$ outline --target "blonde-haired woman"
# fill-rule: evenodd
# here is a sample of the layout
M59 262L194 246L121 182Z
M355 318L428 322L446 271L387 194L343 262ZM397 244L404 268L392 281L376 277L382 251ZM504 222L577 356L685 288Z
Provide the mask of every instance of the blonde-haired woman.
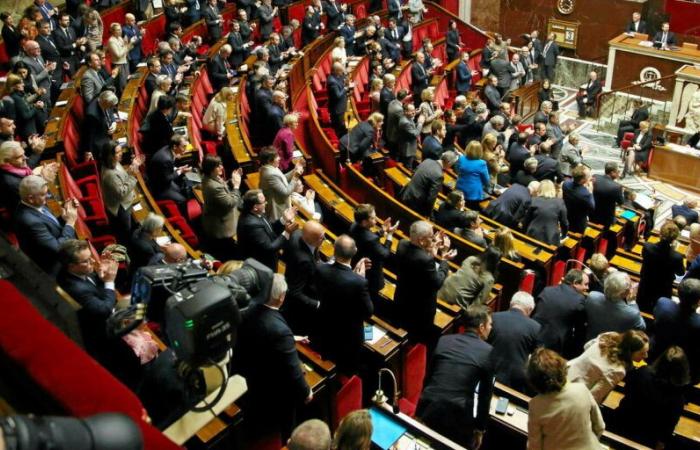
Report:
M506 227L503 227L498 230L494 236L493 245L495 248L499 249L504 257L517 262L521 259L514 246L514 240L513 235L510 229Z
M545 243L558 246L560 243L562 236L566 235L569 226L567 216L566 206L561 198L557 198L554 183L550 180L543 180L540 185L539 194L537 197L533 198L525 216L524 223L526 234Z
M272 146L276 149L280 159L279 167L284 173L294 167L293 161L294 145L294 131L298 127L299 121L298 115L294 113L284 115L283 120L283 125L277 133L274 139Z
M689 235L689 244L686 251L686 260L689 266L700 253L700 224L696 223L690 224Z
M635 133L630 146L626 151L625 161L626 163L626 172L629 173L639 170L639 165L647 162L650 151L652 147L652 138L650 130L651 124L647 121L642 121L639 125L639 129Z
M102 48L103 34L103 23L101 18L99 12L93 9L89 9L84 16L85 30L85 38L87 39L86 46L88 51L94 51Z
M422 101L417 112L418 117L417 121L419 126L421 126L421 135L424 137L430 134L433 121L442 117L443 113L442 109L435 103L435 87L430 87L423 90L421 94L421 99Z
M225 135L225 128L227 109L227 103L234 101L234 93L232 89L226 86L221 89L214 97L207 108L202 120L203 126L208 132L221 138Z
M508 164L505 160L505 154L502 145L498 144L498 139L496 135L492 133L488 133L483 136L481 143L483 151L483 158L486 162L488 168L492 186L498 185L498 177L500 174L509 172L510 168Z
M129 74L129 67L127 59L129 51L133 48L134 44L133 42L122 36L122 26L118 23L112 23L110 26L110 37L107 44L107 49L111 57L112 68L119 67L119 73L117 81L118 92L123 92L124 88L126 85Z
M331 52L331 62L340 62L345 69L347 62L347 54L345 46L345 42L344 38L339 36L339 37L335 38L334 43L334 47Z
M157 88L152 92L151 97L150 105L147 114L150 114L157 110L158 99L162 96L168 94L172 87L173 80L168 75L164 74L156 75L155 83Z
M370 86L369 98L370 100L370 113L380 112L380 100L381 92L384 86L383 80L379 76L372 79Z
M368 410L364 409L351 412L343 418L336 431L333 441L333 450L369 450L371 446L371 439L373 428L371 416Z
M649 344L649 338L644 332L637 330L629 330L623 333L612 332L604 333L586 343L584 352L578 357L569 361L568 380L572 382L582 382L588 387L597 403L602 404L606 397L625 376L627 370L632 369L634 363L639 363L648 356Z
M456 188L463 192L466 206L473 210L481 210L480 203L484 198L486 192L489 188L490 180L486 162L482 159L483 155L482 147L479 142L473 141L468 144L464 155L460 156L455 167L458 177Z

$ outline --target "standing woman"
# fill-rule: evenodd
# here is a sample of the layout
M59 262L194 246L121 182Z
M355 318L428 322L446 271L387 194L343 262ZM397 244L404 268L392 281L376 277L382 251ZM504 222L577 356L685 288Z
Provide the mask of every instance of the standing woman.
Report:
M123 92L126 85L129 74L128 53L134 46L135 39L130 40L122 36L122 26L118 23L112 23L110 26L110 37L107 44L107 49L111 57L112 68L119 67L119 73L116 80L117 88L119 93Z
M676 241L681 233L675 223L669 220L660 227L660 241L655 243L647 242L643 244L642 255L642 265L637 300L642 311L652 311L658 299L662 297L671 298L676 275L683 275L685 272L683 255L676 250Z
M369 98L370 100L370 113L380 112L380 102L381 92L384 86L383 81L381 77L376 77L372 79L370 86Z
M36 100L32 103L28 102L25 93L23 80L19 75L13 74L9 74L5 83L4 96L10 96L14 111L8 111L8 102L4 100L6 112L7 116L14 119L16 124L16 132L25 142L32 135L37 133L44 128L44 124L40 119L47 116L41 113L45 107L44 103L40 100Z
M433 121L442 117L443 113L442 109L435 102L435 87L430 87L423 90L421 94L421 98L422 102L420 104L417 112L418 116L417 122L421 127L421 137L424 138L431 134L431 128Z
M459 32L457 29L457 23L455 19L450 19L446 36L446 51L448 63L453 61L459 57L461 47L462 43L460 37Z
M42 101L44 105L42 108L38 108L36 114L36 124L39 134L43 133L44 125L47 121L49 96L45 89L38 86L34 77L26 63L23 61L17 61L13 67L13 73L17 75L21 78L24 85L25 99L27 103L34 104L38 101Z
M228 103L234 101L234 92L229 86L224 86L213 98L207 108L202 120L204 128L213 135L221 139L225 134L225 129L227 109Z
M538 394L529 402L527 450L588 450L603 449L598 440L606 428L599 408L586 386L580 383L567 382L567 361L554 351L540 347L531 355L527 368L527 377L529 384Z
M481 210L480 203L484 198L490 184L490 180L486 162L482 158L483 155L481 143L475 141L470 142L465 151L465 155L460 156L456 165L456 169L458 176L456 188L463 192L466 206L471 209L477 211Z
M606 397L625 376L627 370L631 370L635 366L632 364L640 362L648 356L649 340L644 332L637 330L629 330L623 333L612 332L604 333L586 343L582 354L569 362L568 380L574 382L580 382L586 385L598 404L602 404Z
M85 30L85 37L87 40L86 46L88 51L94 51L102 48L103 30L103 23L101 18L99 12L91 8L84 16Z
M286 173L293 168L294 139L294 131L298 127L299 121L298 115L294 113L284 115L283 120L283 125L277 133L275 137L272 146L276 149L280 159L279 169Z
M537 197L533 198L525 216L524 223L526 234L545 243L558 246L562 236L566 235L569 226L567 216L566 206L561 198L557 198L554 183L550 180L543 180L540 185L539 193Z
M552 100L552 96L551 83L549 79L546 78L542 80L542 84L540 89L538 93L539 104L538 109L541 109L541 106L544 101L551 101L554 107L554 103Z
M136 176L143 161L139 158L134 158L131 163L125 168L121 163L124 152L124 148L114 140L106 143L101 152L101 184L104 203L112 230L118 242L123 244L128 243L133 232L131 208L135 199L135 188L138 182Z

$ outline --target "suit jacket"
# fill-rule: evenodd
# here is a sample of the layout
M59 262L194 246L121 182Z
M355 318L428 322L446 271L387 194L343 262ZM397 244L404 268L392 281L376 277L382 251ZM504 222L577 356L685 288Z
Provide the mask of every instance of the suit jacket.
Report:
M54 217L46 207L42 207L43 213L34 208L20 202L15 211L14 218L14 224L19 245L23 252L45 271L51 275L55 276L60 266L58 260L58 251L61 244L68 239L76 239L74 227L68 225L61 219L52 220L50 217Z
M155 198L159 198L164 192L172 189L179 190L177 183L178 175L175 169L175 161L173 153L169 147L165 146L153 154L147 166L148 184Z
M295 346L294 335L280 312L265 305L253 304L244 312L242 322L238 330L234 362L239 371L246 379L250 406L260 414L270 418L284 417L294 410L295 406L301 405L310 392ZM268 408L273 403L275 408Z
M589 104L593 103L598 95L602 90L602 83L597 79L587 83L586 88L586 95Z
M29 68L31 73L33 76L38 87L44 88L48 93L42 98L47 105L51 105L45 100L50 99L50 91L52 83L52 74L43 66L46 62L44 58L40 56L36 59L32 57L26 57L26 56L21 59Z
M443 168L439 161L432 159L424 159L416 169L413 176L408 184L401 190L400 195L401 201L407 206L425 217L430 217L437 196L441 189L444 179Z
M508 90L510 88L512 80L512 76L515 72L509 62L500 58L497 58L491 61L491 73L497 77L498 81L497 86L502 89Z
M666 241L660 241L656 243L644 243L642 253L642 265L637 300L642 308L646 311L652 310L657 300L661 297L671 298L673 283L676 275L680 275L684 274L684 257L673 248Z
M270 71L270 73L275 74L281 68L284 61L282 56L282 52L279 45L268 44L266 47L268 51L269 57L268 63Z
M625 28L625 32L634 32L642 34L647 34L647 25L645 21L641 20L637 23L637 25L635 28L635 24L633 21L629 21L626 26Z
M279 219L283 214L285 210L291 206L291 202L290 197L296 186L301 181L293 178L294 170L289 171L286 175L278 168L271 165L263 165L260 170L260 178L259 185L267 200L266 215L269 220L272 221Z
M319 304L319 296L316 287L316 277L318 258L318 249L312 250L302 238L302 230L297 230L292 234L284 247L283 255L286 266L285 276L288 286L288 291L282 311L289 324L293 327L295 332L309 333L309 324L318 325L317 311ZM295 326L302 326L303 330L298 330Z
M519 223L523 220L532 200L528 188L519 184L514 184L507 189L495 200L491 201L485 211L488 216L494 220L506 226L513 228L517 228Z
M386 133L385 133L387 141L393 144L397 142L398 128L399 121L403 115L403 105L398 99L392 99L387 105L386 118L384 122L386 127ZM380 95L380 110L381 108L381 93ZM383 88L382 93L383 95Z
M21 34L16 26L12 28L8 27L7 25L3 25L2 32L2 38L5 45L6 52L10 58L17 56L20 52L20 45L22 38Z
M542 110L536 112L533 120L533 124L542 123L546 125L548 124L549 120L547 114L546 115ZM530 136L535 136L534 134Z
M646 330L646 325L640 313L639 306L635 303L627 303L623 300L613 301L608 300L603 293L594 291L589 294L584 307L586 315L587 324L586 331L586 341L596 338L599 334L612 331L621 333L631 329Z
M72 60L72 57L76 55L76 47L72 46L75 42L76 36L75 32L70 26L64 30L60 27L55 28L52 33L53 41L55 44L61 57L61 61Z
M523 220L523 224L527 234L532 237L548 244L558 246L562 235L566 235L569 225L567 217L567 209L562 199L554 198L545 198L537 197L532 200Z
M459 210L453 207L446 202L442 202L439 207L438 210L433 213L433 220L435 224L452 232L456 232L455 228L464 229L468 226L465 212L463 210Z
M327 84L326 84L328 95L328 109L330 114L343 115L347 108L347 91L345 85L345 76L338 76L332 74L327 77Z
M232 48L232 52L229 61L232 67L239 68L243 64L244 60L248 57L249 53L248 49L243 47L245 43L240 33L241 32L233 32L233 31L228 34L227 42Z
M221 38L222 34L222 30L221 21L219 18L219 13L218 8L212 6L208 4L202 8L201 13L202 17L205 21L207 28L210 41L215 42Z
M384 287L385 281L383 272L384 264L391 256L391 240L385 240L384 244L380 243L380 235L365 228L354 222L350 227L349 234L355 241L357 248L357 252L353 260L353 265L362 258L367 257L372 261L372 267L366 271L365 278L367 279L370 296L374 299L378 296L378 292Z
M340 8L340 4L337 2L323 1L322 6L323 11L326 15L327 19L327 26L328 30L337 30L343 23L344 19L344 15Z
M659 355L672 345L677 345L684 349L689 360L691 371L691 378L695 384L700 377L700 347L696 344L700 338L700 315L696 312L684 313L676 303L669 298L662 297L657 303L653 311L654 317L654 338L652 342L652 355Z
M446 35L446 51L448 59L448 63L459 57L460 48L459 44L460 38L458 30L449 29Z
M557 182L561 181L563 177L561 170L559 161L547 155L539 154L534 156L538 161L538 165L534 175L537 180L540 181L547 179Z
M401 52L400 41L394 41L386 37L386 34L385 37L379 39L378 41L381 47L382 55L383 58L389 58L395 61L399 61Z
M129 61L133 61L140 62L142 58L142 37L140 29L136 25L132 26L126 25L122 25L122 35L129 40L134 37L138 38L137 39L133 47L129 51L127 57Z
M15 90L10 96L14 104L16 129L16 134L26 141L30 135L37 133L38 129L37 125L38 117L38 110L34 105L29 103L26 99L26 94Z
M418 128L413 120L408 118L404 114L399 120L397 127L397 135L396 140L397 148L397 152L400 156L407 157L411 157L416 155L417 145L417 139L420 134L420 128Z
M471 70L463 60L457 65L456 76L456 80L455 87L457 92L467 92L471 89L471 85L472 77Z
M593 194L595 202L595 206L594 210L590 216L590 220L595 223L600 224L607 228L615 222L615 213L616 205L620 205L624 202L622 186L606 175L596 175L595 177Z
M207 64L208 73L211 80L214 91L217 92L222 88L229 85L228 70L224 61L220 54L217 53L214 57L209 60Z
M492 347L472 332L461 334L454 334L443 336L439 340L432 357L430 367L416 411L416 416L436 431L462 445L468 444L474 429L485 430L489 416L489 410L493 389ZM474 402L477 383L478 387L476 417L474 417Z
M510 172L513 176L520 170L524 169L524 161L531 156L529 151L526 147L519 144L516 142L509 146L506 155L506 159L510 165Z
M165 146L168 146L174 133L170 122L166 116L160 111L157 110L147 116L139 131L142 135L142 150L148 155L152 154Z
M699 215L698 212L692 209L685 205L681 204L682 205L673 205L671 208L672 213L672 217L675 217L679 215L683 216L686 220L688 226L694 223L697 223L699 219Z
M128 248L128 253L131 259L130 269L133 273L139 268L152 264L155 261L163 259L163 250L157 242L145 234L140 226L133 232Z
M527 173L523 170L519 170L516 174L515 176L514 183L519 184L524 186L528 186L530 182L534 181L538 181L537 180L532 174Z
M647 131L641 139L639 143L640 147L640 150L636 151L637 155L635 156L645 160L648 154L652 147L652 135L651 131ZM637 139L641 132L640 130L636 130L632 142L633 146L637 141Z
M279 250L285 245L287 239L283 236L284 227L279 220L271 223L261 216L257 216L251 213L243 213L239 219L237 230L237 238L243 258L253 257L254 258L274 271L277 269L278 255Z
M429 135L423 140L422 145L422 155L423 159L430 159L439 160L441 156L444 151L441 143L438 139L431 135Z
M41 51L41 56L47 61L56 61L56 62L60 60L60 54L58 48L55 43L52 35L46 36L39 34L36 39L36 40L40 47ZM61 70L61 66L57 64L56 72L57 71Z
M321 301L319 309L318 335L310 341L321 350L321 353L336 362L340 371L344 373L357 373L359 369L362 349L364 341L364 321L370 318L374 309L369 293L367 279L353 272L351 268L337 262L335 263L318 265L316 273L316 282L318 290L321 294Z
M188 19L188 25L192 24L197 21L201 19L202 9L204 3L203 1L193 0L185 0L187 5L187 9L186 13L185 13Z
M567 212L567 216L570 230L577 233L583 233L587 227L588 217L593 211L595 207L594 195L585 187L579 184L574 183L573 179L563 183L563 197Z
M355 36L356 30L354 26L350 27L347 23L343 23L339 30L339 34L344 38L346 54L349 56L354 56L356 51L355 48L356 41Z
M667 35L665 43L669 46L673 46L677 45L677 41L674 33L669 31ZM658 31L654 36L654 40L653 38L654 43L660 42L663 43L663 33L662 31Z
M349 133L349 137L348 141L350 158L353 162L360 161L369 156L373 149L375 134L374 127L367 121L358 123Z
M114 79L111 77L105 81L94 69L88 68L84 73L80 83L80 91L86 105L98 96L106 85L114 85Z
M101 151L103 146L110 141L111 137L108 132L110 126L114 119L112 112L103 110L98 103L98 99L94 99L85 107L85 116L83 124L84 137L83 141L84 151L97 152Z
M495 313L492 317L493 325L488 341L493 347L492 356L496 378L500 382L519 391L523 392L527 386L525 370L529 356L540 344L539 338L541 325L520 311L515 309Z
M584 326L585 315L584 311L585 297L568 284L561 284L556 286L550 286L543 289L537 298L536 308L532 316L541 325L540 340L545 347L565 355L571 352L574 342L574 332L580 333Z
M560 53L559 45L552 41L548 48L546 42L543 46L542 52L540 56L540 60L542 65L548 66L552 66L556 65L557 60Z
M427 88L430 82L430 77L427 71L423 65L413 62L411 67L412 85L414 99L417 95L420 98L422 91Z
M394 95L393 91L384 86L380 92L380 111L384 117L387 117L388 109L389 104L395 99L395 95Z
M239 190L229 188L228 183L219 178L213 178L205 176L202 181L201 187L204 200L202 215L202 227L205 234L213 239L233 238L236 233L238 214L237 209L241 202L241 196Z
M116 168L110 169L103 166L101 177L101 183L103 199L106 208L112 215L116 216L120 206L124 209L128 211L133 203L135 196L135 188L138 183L137 179L131 175L119 164Z
M401 4L400 0L388 0L387 2L388 14L389 18L396 18L398 23L398 20L402 17Z
M302 42L304 46L312 42L319 36L320 32L320 17L316 14L306 14L303 19L302 24Z
M500 93L496 87L489 83L485 85L483 93L486 98L486 103L488 108L492 113L499 110L502 102Z
M400 323L411 335L413 339L424 341L428 339L432 330L436 308L437 292L443 283L448 273L448 263L442 259L437 265L435 258L424 250L407 240L402 240L399 244L396 254L396 263L397 283L394 300Z
M649 115L648 108L646 107L640 107L642 108L635 109L630 120L636 129L639 127L639 123L648 119Z

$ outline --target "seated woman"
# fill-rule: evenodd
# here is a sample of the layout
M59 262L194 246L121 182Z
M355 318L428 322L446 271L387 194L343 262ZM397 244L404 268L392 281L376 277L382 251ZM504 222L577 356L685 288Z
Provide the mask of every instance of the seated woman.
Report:
M611 267L608 260L603 253L594 253L588 261L588 265L590 269L589 278L589 291L593 291L604 292L604 281L609 273L616 271L615 267Z
M460 156L455 167L458 177L456 188L460 190L464 195L466 207L477 211L481 209L480 203L485 197L485 191L489 190L490 180L486 161L482 159L483 153L481 143L474 141L470 142L465 151L465 155Z
M234 91L229 87L223 87L214 97L207 108L202 120L204 129L216 137L221 138L225 135L225 128L227 112L227 103L234 101Z
M464 260L460 269L448 276L438 292L438 298L452 304L458 304L464 309L475 302L485 304L488 300L490 292L497 274L497 270L502 254L496 247L488 247L485 251L477 256L470 256Z
M526 234L545 243L558 246L562 237L566 235L568 228L568 223L566 206L561 198L557 198L554 183L550 180L543 180L540 185L539 193L537 197L533 198L524 218L523 222Z
M147 115L152 113L157 110L158 99L163 96L168 94L172 87L173 80L167 75L164 74L156 76L156 88L151 95L151 99L149 109Z
M165 218L150 212L147 217L142 222L140 227L136 229L132 236L131 242L128 247L128 252L131 259L130 270L132 274L139 268L149 265L152 261L156 261L163 258L163 254L160 245L156 242L156 238L162 234L165 223Z
M640 165L647 163L650 151L652 147L652 136L650 130L650 122L646 121L642 121L639 125L639 130L636 131L630 147L624 151L625 171L624 169L623 177L629 173L640 172Z
M582 383L567 382L567 361L553 351L545 348L539 348L530 357L527 368L527 377L529 384L539 393L529 402L527 450L570 450L597 449L601 448L599 440L605 429L605 424L599 408L588 389Z
M685 400L684 392L690 383L690 373L688 360L682 348L672 345L651 365L647 365L631 371L627 375L625 382L624 397L614 413L613 431L651 448L662 449L670 442L675 428L683 411Z
M623 333L612 332L604 333L586 343L582 354L568 363L569 369L568 380L574 382L582 382L587 386L598 404L602 404L606 397L625 376L627 370L631 370L634 363L640 362L647 357L649 348L649 338L644 332L637 330L629 330Z
M539 104L538 109L541 109L542 102L548 101L552 103L552 109L557 112L558 108L558 101L553 101L552 94L551 84L550 80L546 78L542 80L542 84L540 89L538 93Z
M371 416L367 409L363 409L354 411L345 416L340 423L334 435L332 448L336 450L369 450L372 444L371 439L373 430L373 426Z
M441 203L437 211L434 212L434 222L441 227L453 232L457 232L457 228L462 229L466 228L469 224L464 210L465 206L464 194L458 190L454 190L449 193L445 201Z
M496 232L493 239L493 246L500 250L503 256L504 257L516 262L520 262L521 258L514 246L514 240L513 235L510 229L506 227L502 227Z

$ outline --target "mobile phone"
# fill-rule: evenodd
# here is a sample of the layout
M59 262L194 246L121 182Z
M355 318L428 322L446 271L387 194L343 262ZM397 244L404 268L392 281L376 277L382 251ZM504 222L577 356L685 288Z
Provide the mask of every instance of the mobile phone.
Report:
M364 328L364 339L365 341L369 341L373 339L373 326L371 325L365 325Z
M498 414L502 414L500 415L506 414L509 402L509 400L508 399L504 397L500 397L497 402L495 412Z

